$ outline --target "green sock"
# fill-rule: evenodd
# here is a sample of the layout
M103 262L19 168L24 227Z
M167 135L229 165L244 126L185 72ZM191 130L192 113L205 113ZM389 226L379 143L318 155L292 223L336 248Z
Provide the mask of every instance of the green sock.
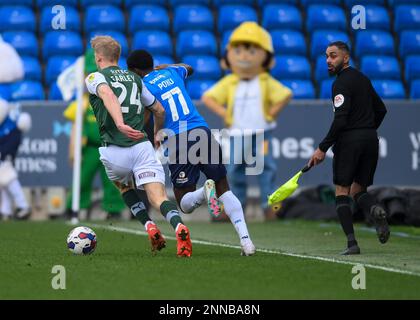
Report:
M132 214L144 225L149 221L152 221L149 216L145 206L143 202L141 201L136 192L134 189L130 189L130 190L122 194L123 199L125 203L129 208Z
M179 212L176 204L172 201L166 200L167 201L163 201L160 207L160 210L162 214L166 219L172 226L175 230L179 223L183 223L181 217L179 216Z

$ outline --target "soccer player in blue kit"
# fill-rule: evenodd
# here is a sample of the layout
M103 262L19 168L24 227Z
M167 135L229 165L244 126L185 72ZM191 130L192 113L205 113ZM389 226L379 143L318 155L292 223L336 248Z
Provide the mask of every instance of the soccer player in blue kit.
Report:
M193 73L192 67L185 64L160 65L154 68L153 58L150 53L144 50L135 50L127 57L127 65L129 70L138 74L143 80L144 84L148 89L160 102L165 109L165 122L164 126L166 136L164 144L167 148L169 155L169 168L175 196L178 203L183 212L189 213L206 201L210 213L216 216L220 214L222 202L225 211L235 228L240 240L242 255L249 256L256 252L248 231L241 204L237 197L230 190L226 175L226 169L222 162L222 156L220 146L213 136L206 122L196 109L185 87L185 79ZM196 185L201 171L208 178L203 187L196 189ZM193 160L190 156L191 150L200 150L194 155L198 157Z

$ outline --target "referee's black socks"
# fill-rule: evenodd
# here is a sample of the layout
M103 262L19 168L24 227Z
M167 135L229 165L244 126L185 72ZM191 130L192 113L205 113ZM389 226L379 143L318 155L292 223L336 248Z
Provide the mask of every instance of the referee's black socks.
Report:
M351 200L349 196L336 196L336 210L342 227L345 234L346 234L348 243L348 248L358 244L357 243L354 233L352 213L351 206Z
M354 197L354 199L358 206L363 209L364 212L369 214L371 211L372 207L376 205L376 202L373 196L372 196L368 193L365 191L361 191L363 192L357 193Z

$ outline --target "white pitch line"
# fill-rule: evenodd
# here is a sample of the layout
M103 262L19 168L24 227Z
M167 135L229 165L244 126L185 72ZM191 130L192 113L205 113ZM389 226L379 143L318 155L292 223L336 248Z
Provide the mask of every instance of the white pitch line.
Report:
M389 272L402 274L420 277L420 273L394 268L371 264L367 264L363 262L351 261L346 261L333 258L329 258L318 256L306 255L288 252L284 252L268 249L257 249L256 251L258 252L288 256L305 259L309 259L314 260L334 263L346 265L356 265L361 264L365 267L384 271ZM147 236L147 232L123 227L111 226L104 225L98 224L89 224L93 227L96 227L124 233ZM205 245L212 246L225 247L235 249L239 249L242 248L238 245L234 245L223 243L213 242L205 240L192 240L192 243ZM176 240L176 237L164 235L167 240Z

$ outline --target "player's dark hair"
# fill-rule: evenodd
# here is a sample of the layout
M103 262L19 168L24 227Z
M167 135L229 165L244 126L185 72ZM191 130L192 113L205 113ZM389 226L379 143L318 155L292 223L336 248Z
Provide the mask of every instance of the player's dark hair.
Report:
M329 43L328 47L336 46L339 49L347 53L348 54L350 54L350 49L348 45L345 42L341 41L336 41Z
M145 50L136 50L132 52L131 52L126 60L128 68L131 70L135 68L140 70L143 71L147 71L153 69L154 64L152 55L147 51Z

